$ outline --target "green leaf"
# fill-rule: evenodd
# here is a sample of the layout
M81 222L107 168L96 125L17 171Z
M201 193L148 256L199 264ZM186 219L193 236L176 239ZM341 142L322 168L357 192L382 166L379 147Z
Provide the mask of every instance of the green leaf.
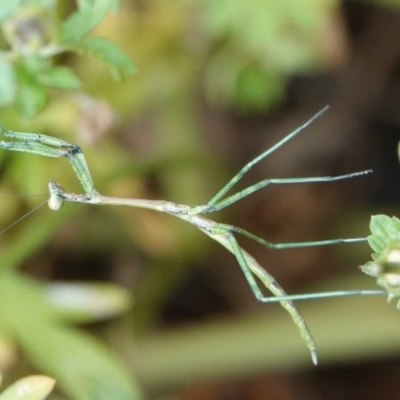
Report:
M117 78L121 78L123 72L133 74L136 72L136 68L128 56L123 53L115 44L104 38L94 37L96 38L89 38L75 44L74 47L77 51L89 52L98 59L107 63L115 72Z
M23 0L8 0L6 1L0 1L0 23L4 22L12 17L23 2Z
M81 84L79 79L72 71L72 70L66 67L55 67L42 72L37 75L36 79L38 84L51 88L65 90L70 90L77 89Z
M392 217L392 222L393 226L399 233L400 235L400 220L398 218L394 217Z
M18 330L17 334L24 351L30 358L31 362L44 371L50 374L56 378L61 388L72 398L78 400L104 399L133 400L141 398L137 389L133 386L131 377L112 353L101 343L88 335L73 329L53 324L45 323L35 318L33 312L29 322L29 329L25 326Z
M17 381L5 390L0 396L0 400L40 400L45 399L52 390L55 384L55 380L51 378L46 376L37 375L23 378Z
M115 10L117 6L121 2L113 0L104 0L100 1L94 0L90 1L84 0L79 2L79 10L74 13L62 24L61 43L67 44L78 41L100 23L109 10L113 9Z
M141 398L133 379L116 357L105 345L87 334L67 326L62 321L62 316L57 315L55 307L48 301L44 285L9 271L0 274L0 304L7 304L7 307L0 307L0 325L7 327L21 347L23 352L38 369L55 378L62 389L72 398L76 400L135 400Z
M38 84L37 78L51 69L51 63L46 59L32 55L28 57L19 57L18 61L14 65L14 72L18 83L20 87L28 85L41 86L41 84Z
M372 249L378 253L384 252L384 249L388 249L390 245L394 242L400 241L399 221L396 217L391 218L385 215L377 215L371 217L370 228L372 235L368 237L368 241Z
M392 226L392 223L391 218L385 215L377 215L371 217L370 228L372 234L377 236L383 239L384 240L390 237L388 232Z
M48 97L45 89L39 86L29 85L22 85L18 91L16 101L16 106L18 110L22 117L29 119L33 118L41 112L46 106Z
M368 275L375 277L379 277L382 271L382 267L380 265L373 261L370 261L361 267L362 272L363 272Z
M283 99L287 80L283 75L273 70L261 69L253 65L250 65L240 70L236 80L234 89L236 96L236 102L239 108L245 111L258 111L263 112L270 107Z
M395 217L391 218L385 215L377 215L371 217L370 229L373 234L368 237L369 244L375 252L372 256L374 262L368 262L361 268L364 273L377 278L377 284L387 290L389 302L393 298L400 297L400 221Z
M0 52L0 77L1 75L0 83L0 107L8 106L14 99L16 91L16 81L14 73L12 67L3 53Z
M79 9L85 13L87 9L89 11L93 5L99 0L80 0L78 3ZM109 0L110 8L108 9L112 10L117 11L120 9L121 4L121 0L111 0L110 2Z
M371 235L367 237L370 247L377 253L381 253L386 247L386 242L378 236L376 235Z
M52 8L56 6L57 4L57 0L28 0L30 6L31 5L35 5L39 7L44 9L48 8Z

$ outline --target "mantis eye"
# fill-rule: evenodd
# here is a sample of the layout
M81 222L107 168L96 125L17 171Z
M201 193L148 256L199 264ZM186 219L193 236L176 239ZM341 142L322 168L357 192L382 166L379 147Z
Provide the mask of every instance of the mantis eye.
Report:
M54 181L50 181L49 186L49 190L50 196L48 201L48 205L50 209L56 211L60 210L64 203L64 199L63 192L64 194L64 189Z

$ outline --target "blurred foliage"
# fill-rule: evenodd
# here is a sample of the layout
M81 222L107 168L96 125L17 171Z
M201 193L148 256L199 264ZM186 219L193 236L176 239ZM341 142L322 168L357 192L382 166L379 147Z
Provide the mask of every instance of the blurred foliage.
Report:
M56 65L54 61L55 57L67 52L88 53L105 62L112 68L116 76L121 77L123 72L133 73L135 69L131 61L111 42L103 38L84 38L102 20L109 10L119 8L119 0L107 0L99 2L94 2L90 0L82 0L78 2L78 10L74 12L63 22L57 12L58 1L52 0L34 0L28 1L16 0L11 2L1 2L0 7L0 13L1 33L0 42L5 48L0 53L0 70L2 77L0 84L0 107L14 105L23 118L32 118L43 111L48 101L48 89L74 90L80 87L80 80L69 67Z
M0 319L3 367L14 361L17 356L15 343L19 345L37 368L48 373L57 379L60 387L74 399L136 399L140 396L138 390L123 368L106 347L89 336L67 327L66 322L92 322L115 316L130 308L130 296L123 289L107 284L59 284L47 287L14 273L7 272L7 267L18 260L6 260L2 265L3 272L0 277L1 297L7 308L2 308ZM131 73L135 70L131 61L111 42L103 38L86 36L105 16L110 10L119 8L119 1L78 1L78 8L62 21L58 12L62 7L55 1L24 1L4 2L0 4L1 42L5 49L0 52L0 69L2 76L0 87L0 106L7 107L8 112L13 106L22 118L32 118L45 109L48 102L49 89L68 91L78 89L82 84L69 66L61 66L57 61L62 53L89 53L110 66L115 77L121 78L124 72ZM35 250L32 240L28 237L29 244L16 241L15 254ZM15 385L0 397L15 398ZM83 358L77 359L78 354L84 354ZM38 231L34 228L36 239Z
M293 0L287 0L278 2L257 0L244 1L239 0L206 1L205 12L205 22L210 36L217 40L217 49L207 62L205 80L208 96L214 102L226 105L236 105L243 110L262 112L283 100L288 79L292 75L313 72L331 65L335 61L331 56L336 55L331 45L327 52L326 42L336 28L334 24L335 13L339 2L335 0L311 0L300 2Z
M175 90L198 90L196 86L200 84L208 103L220 107L233 107L244 112L263 112L276 106L283 100L289 77L295 74L307 74L336 66L346 57L345 34L338 15L338 0L311 0L301 3L291 0L277 2L257 0L245 1L240 0L209 2L171 0L163 3L149 0L136 7L127 7L120 27L116 29L112 19L108 25L102 25L102 31L128 44L123 48L129 52L130 46L142 78L135 83L135 91L130 93L133 98L144 95L147 100L160 101ZM92 73L84 83L89 84L100 77ZM132 32L137 41L132 42L128 39ZM151 75L153 79L145 79Z
M55 384L55 380L46 376L31 376L24 378L20 379L5 390L0 394L0 400L40 400L45 399L52 390Z

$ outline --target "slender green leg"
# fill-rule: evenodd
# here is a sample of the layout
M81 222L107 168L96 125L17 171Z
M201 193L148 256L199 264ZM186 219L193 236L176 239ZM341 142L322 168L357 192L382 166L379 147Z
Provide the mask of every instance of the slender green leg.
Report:
M249 283L257 300L264 303L271 303L283 301L294 301L314 299L320 299L350 296L356 296L387 295L387 292L382 290L360 290L336 291L316 293L301 294L287 295L277 283L274 278L263 269L259 265L251 256L246 253L247 259L257 266L253 271L260 279L264 284L276 297L267 297L263 295L259 288L255 289L253 285ZM234 232L242 234L262 244L271 249L280 249L299 248L296 243L292 243L274 244L266 241L242 229L232 225L223 224L219 224L215 231L212 227L209 231L211 238L213 233L221 235L225 234L229 236L229 240L232 247L232 239L230 239ZM308 247L344 243L352 243L365 241L364 237L359 239L344 239L310 242L303 242L301 247ZM232 251L240 263L237 252ZM274 288L281 292L278 296L273 289ZM248 272L243 271L249 282ZM238 247L239 245L235 237L234 239ZM243 256L243 249L240 250Z
M233 186L255 165L267 157L285 144L296 136L314 122L318 118L324 113L328 110L329 106L326 106L309 120L307 122L291 133L269 149L251 161L247 164L210 200L206 205L210 207L218 203Z
M303 242L287 243L273 243L265 240L241 228L234 226L226 225L233 231L243 235L259 243L265 247L269 249L287 249L300 248L322 246L333 245L338 244L342 244L346 243L351 244L363 242L367 242L369 240L366 238L355 238L345 239L343 238L326 240L322 241Z
M301 336L305 341L307 346L310 350L313 363L317 365L316 343L303 317L299 312L291 301L283 300L286 295L285 291L281 287L271 275L261 268L263 271L262 277L258 276L263 283L276 297L279 301L282 307L288 312L292 319L299 329ZM263 301L264 297L253 275L251 268L251 263L256 263L254 259L243 252L234 236L230 233L228 237L233 252L246 278L249 285L258 301Z
M232 195L225 199L220 201L212 206L204 210L203 213L209 213L218 211L231 205L232 204L269 185L295 184L306 183L334 182L336 181L348 179L372 173L372 170L363 171L349 174L338 176L313 177L301 178L291 178L271 179L267 179L259 182L243 190Z
M257 300L263 303L274 303L284 301L291 301L314 300L320 300L324 299L337 298L359 296L387 296L388 292L384 290L361 290L355 289L353 290L339 291L335 291L315 293L299 294L287 295L283 295L275 297L269 297L265 296L262 298Z
M315 299L321 299L338 297L363 295L367 296L376 295L387 295L387 291L381 290L361 290L339 291L326 292L309 294L305 294L287 295L283 289L270 274L261 267L252 256L242 250L232 233L228 233L227 237L230 244L232 253L234 254L242 270L251 289L257 300L263 303L270 303L279 302L283 308L285 308L300 331L301 337L305 340L306 344L310 351L313 362L316 366L317 362L316 343L303 317L291 301ZM255 279L253 273L257 276L268 290L272 292L275 297L268 297L264 296Z

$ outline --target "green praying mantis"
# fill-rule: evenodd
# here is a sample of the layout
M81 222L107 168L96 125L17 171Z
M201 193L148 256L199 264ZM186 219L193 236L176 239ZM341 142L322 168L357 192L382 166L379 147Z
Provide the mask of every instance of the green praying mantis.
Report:
M329 176L300 178L266 179L228 196L228 193L252 167L273 153L304 130L322 114L327 110L327 106L308 121L247 164L206 204L198 206L189 206L161 200L154 200L119 198L101 195L95 188L93 180L84 156L80 147L56 138L35 133L31 133L8 131L2 131L4 136L15 141L0 141L0 148L7 150L29 153L52 158L66 157L85 192L81 194L68 193L56 182L50 180L48 206L53 210L59 210L65 202L85 204L135 207L149 209L174 216L191 224L219 243L234 255L256 299L263 303L279 302L283 308L287 311L298 328L310 352L313 363L317 364L316 343L303 317L294 305L293 301L301 300L363 295L387 295L387 290L366 290L336 291L320 293L288 295L273 277L247 252L240 246L236 238L236 233L245 236L270 249L289 249L305 247L333 245L344 243L348 244L367 241L368 238L339 239L309 242L284 243L276 244L267 241L237 226L218 223L203 216L223 209L259 190L271 185L296 184L304 183L333 182L369 174L370 170L338 176ZM259 286L259 282L272 293L272 297L265 296Z

